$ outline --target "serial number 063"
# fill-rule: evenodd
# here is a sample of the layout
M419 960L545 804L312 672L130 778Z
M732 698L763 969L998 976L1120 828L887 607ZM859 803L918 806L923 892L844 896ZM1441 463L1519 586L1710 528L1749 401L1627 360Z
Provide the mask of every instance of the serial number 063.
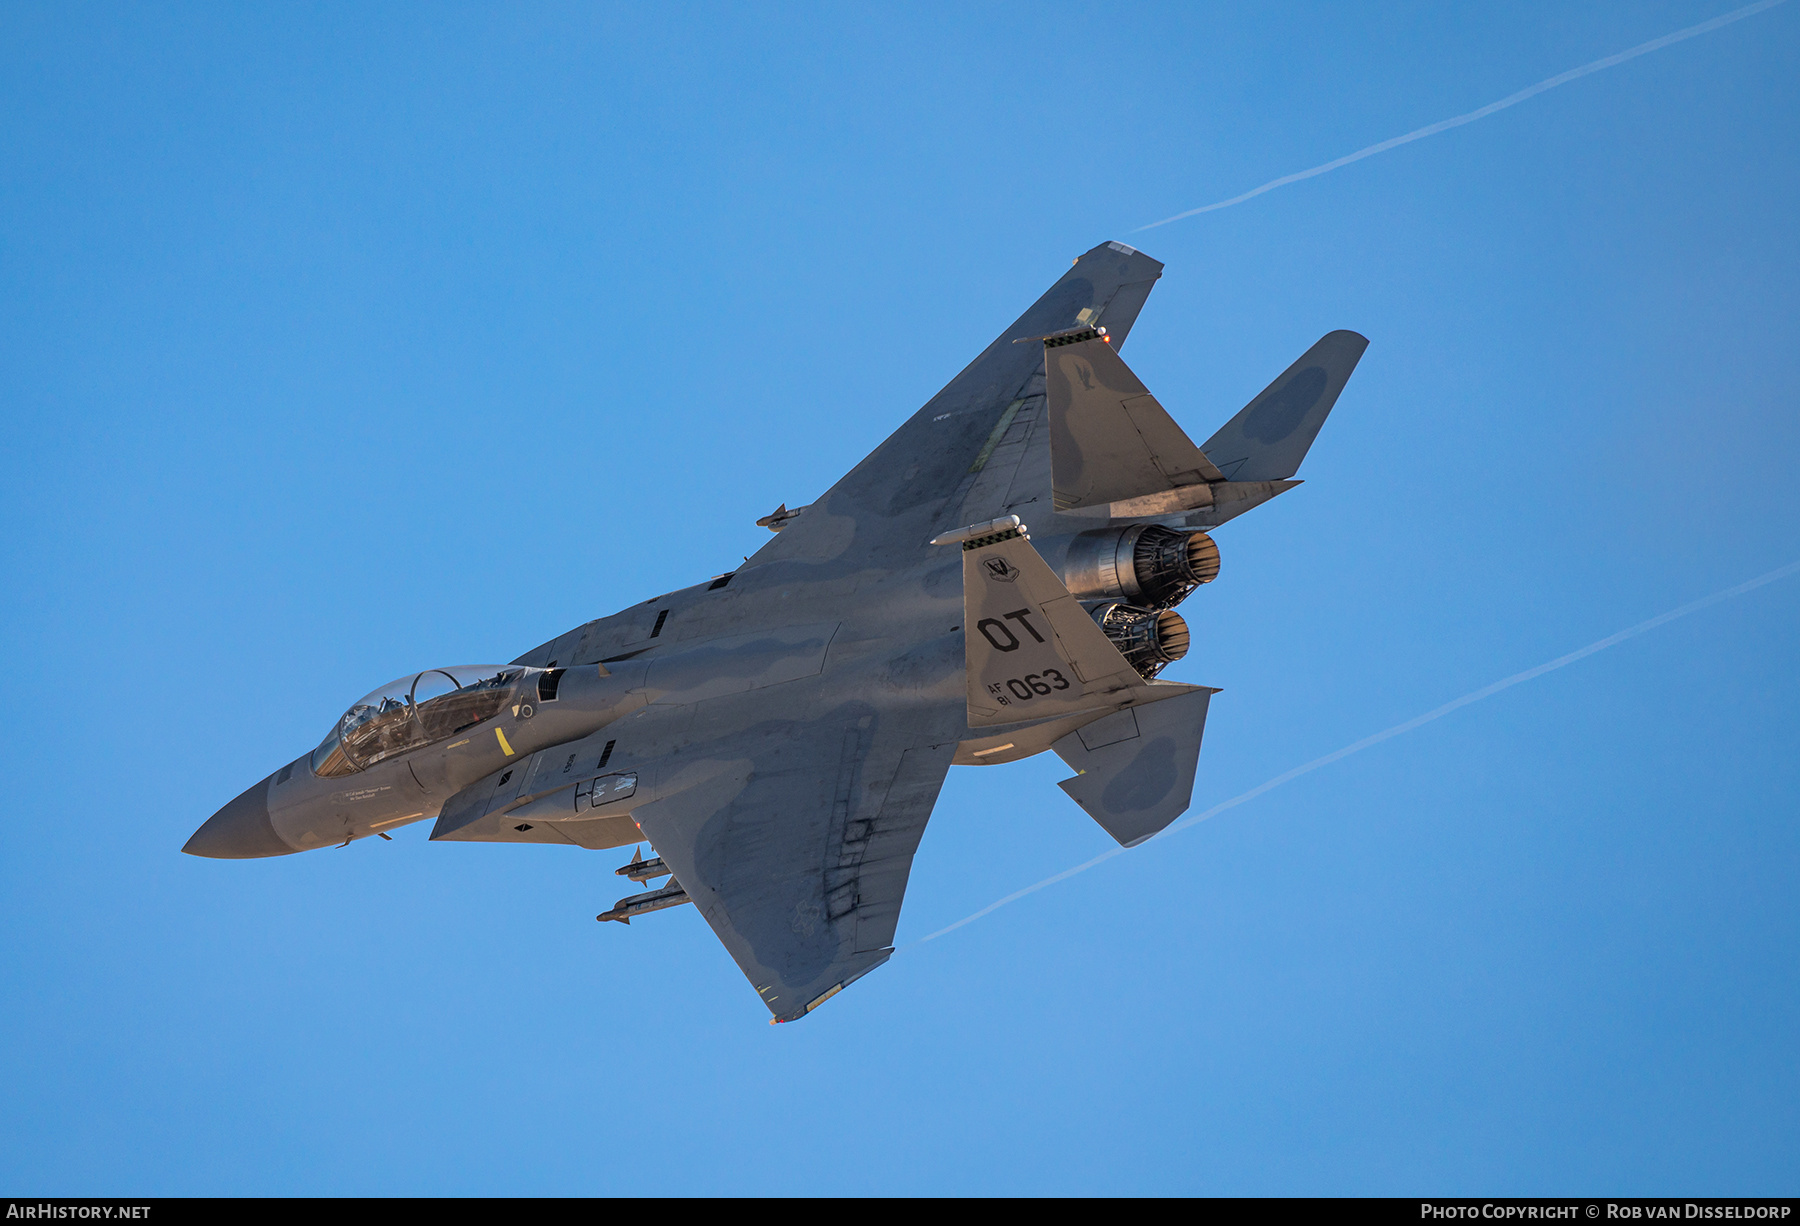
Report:
M1070 683L1057 669L1045 669L1040 673L1028 674L1023 677L988 684L987 689L1004 705L1009 705L1007 691L1021 702L1028 701L1035 697L1070 688Z

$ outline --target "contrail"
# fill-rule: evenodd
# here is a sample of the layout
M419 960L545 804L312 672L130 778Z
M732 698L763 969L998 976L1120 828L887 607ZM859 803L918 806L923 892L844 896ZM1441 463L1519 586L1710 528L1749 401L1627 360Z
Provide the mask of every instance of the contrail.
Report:
M1799 572L1800 560L1656 616L1566 654L1473 691L1418 716L1374 734L1283 773L1239 795L1172 824L1150 841L1167 837L1260 796L1292 780L1419 727L1500 692L1566 666L1673 621ZM907 945L906 949L931 941L979 919L1019 899L1074 876L1123 853L1126 848L1115 847L1087 861L1006 896L968 916Z
M1466 114L1432 124L1403 135L1383 141L1319 166L1276 179L1235 197L1180 213L1138 228L1138 232L1241 203L1279 187L1321 175L1346 165L1420 139L1473 122L1573 80L1608 68L1679 42L1708 33L1784 2L1780 0L1759 0L1721 16L1652 40L1554 76Z

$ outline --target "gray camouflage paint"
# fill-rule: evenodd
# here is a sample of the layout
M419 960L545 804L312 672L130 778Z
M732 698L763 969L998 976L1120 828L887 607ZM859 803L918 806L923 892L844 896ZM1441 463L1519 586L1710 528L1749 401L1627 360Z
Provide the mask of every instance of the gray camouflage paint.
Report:
M1080 772L1064 789L1122 843L1145 839L1187 807L1210 690L1157 682L1156 704L1111 714L1112 705L1008 725L971 728L962 550L928 542L961 526L1018 514L1033 531L1006 548L1033 550L1056 572L1077 532L1150 520L1182 528L1220 522L1283 491L1366 344L1352 332L1329 335L1210 440L1202 456L1117 357L1163 265L1119 243L1096 246L926 405L814 503L780 519L780 532L731 576L668 594L576 628L514 661L533 670L564 669L553 701L530 701L542 673L525 671L510 707L452 743L426 746L344 778L314 778L304 756L226 805L190 839L185 851L223 858L259 857L337 844L434 816L433 839L563 843L597 849L648 840L737 962L777 1022L793 1019L889 957L913 856L951 763L998 764L1052 748ZM1117 475L1105 419L1068 432L1069 400L1047 384L1043 336L1096 326L1107 330L1105 353L1076 342L1120 389L1125 419L1149 423L1150 448L1192 452L1147 490ZM1060 514L1052 504L1053 451L1057 471L1082 471L1107 500ZM1188 499L1158 515L1118 516L1117 494ZM1231 454L1213 469L1215 443Z

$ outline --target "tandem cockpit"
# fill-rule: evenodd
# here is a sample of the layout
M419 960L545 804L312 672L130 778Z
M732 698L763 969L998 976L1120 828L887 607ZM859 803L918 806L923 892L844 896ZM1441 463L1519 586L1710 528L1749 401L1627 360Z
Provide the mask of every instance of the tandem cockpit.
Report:
M553 688L558 671L517 666L479 665L435 669L405 676L377 689L350 706L310 758L313 775L328 778L352 775L388 758L442 741L483 723L519 701L518 695L525 691L535 698L546 680Z

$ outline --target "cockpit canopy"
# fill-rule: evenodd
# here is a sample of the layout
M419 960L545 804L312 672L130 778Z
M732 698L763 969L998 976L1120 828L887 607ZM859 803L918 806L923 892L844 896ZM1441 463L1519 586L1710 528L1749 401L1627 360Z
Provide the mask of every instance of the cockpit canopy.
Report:
M509 704L522 678L543 670L512 666L487 665L440 668L402 677L370 693L349 708L310 758L315 776L335 777L354 774L382 760L450 737L492 717Z

